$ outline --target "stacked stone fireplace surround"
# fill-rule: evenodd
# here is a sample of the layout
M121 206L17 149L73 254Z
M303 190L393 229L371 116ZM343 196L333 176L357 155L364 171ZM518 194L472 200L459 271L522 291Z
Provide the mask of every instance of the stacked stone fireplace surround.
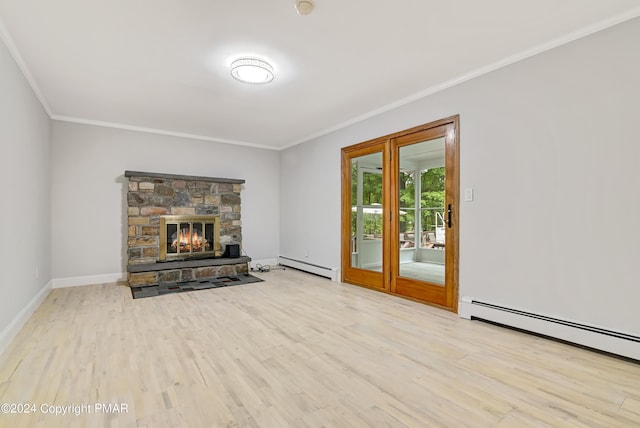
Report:
M220 217L220 252L229 244L242 244L241 217L241 187L245 180L178 175L131 171L124 171L128 181L127 204L128 232L127 242L128 270L129 287L145 287L211 279L248 273L249 257L195 259L165 262L160 260L160 215L214 215Z

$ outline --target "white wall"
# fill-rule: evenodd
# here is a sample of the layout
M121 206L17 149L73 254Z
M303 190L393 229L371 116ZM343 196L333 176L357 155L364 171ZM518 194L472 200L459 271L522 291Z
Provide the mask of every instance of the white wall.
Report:
M640 99L640 18L619 25L472 80L282 152L281 157L281 255L331 267L340 267L340 148L459 113L461 128L461 188L474 188L476 201L460 205L460 295L498 304L639 334L638 303L640 296L640 227L638 223L640 204L637 171L640 154L637 125Z
M44 293L45 287L51 278L50 241L51 226L50 221L50 120L2 41L0 41L0 182L2 186L0 221L2 228L2 243L0 247L0 270L2 274L0 285L0 352L19 327L19 318L26 319L29 306L34 309L38 296ZM38 279L34 273L38 267Z
M336 261L339 256L339 235L340 223L339 202L340 182L340 151L335 149L336 145L329 140L326 146L320 140L313 143L299 145L281 152L280 190L280 227L281 231L280 248L280 255L302 261L306 261L325 267L340 267Z
M54 121L52 129L52 153L53 173L52 178L53 276L59 285L93 282L97 279L115 277L126 271L126 195L127 181L123 175L126 170L228 178L246 179L242 192L242 218L243 248L254 260L273 259L277 257L279 242L278 216L279 180L279 153L275 151L95 126ZM77 234L83 235L82 244L78 247Z

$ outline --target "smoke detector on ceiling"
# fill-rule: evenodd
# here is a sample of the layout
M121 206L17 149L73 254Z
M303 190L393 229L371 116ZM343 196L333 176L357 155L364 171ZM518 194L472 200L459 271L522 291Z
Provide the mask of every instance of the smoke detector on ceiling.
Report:
M313 10L314 8L314 4L313 0L296 0L296 9L299 15L306 15L310 14Z

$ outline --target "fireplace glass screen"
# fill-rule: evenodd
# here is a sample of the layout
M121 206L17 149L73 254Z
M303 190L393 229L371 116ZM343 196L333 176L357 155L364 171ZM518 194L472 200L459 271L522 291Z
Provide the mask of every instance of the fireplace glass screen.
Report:
M160 216L160 260L168 260L183 259L195 257L210 257L219 255L219 216Z

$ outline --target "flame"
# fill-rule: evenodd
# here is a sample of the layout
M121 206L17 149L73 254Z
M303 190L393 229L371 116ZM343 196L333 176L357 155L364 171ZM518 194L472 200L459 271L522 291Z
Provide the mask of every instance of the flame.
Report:
M208 240L198 234L198 230L194 229L191 237L188 228L183 228L178 235L172 242L171 247L174 248L180 247L180 252L201 251L205 248L209 248L209 244Z

